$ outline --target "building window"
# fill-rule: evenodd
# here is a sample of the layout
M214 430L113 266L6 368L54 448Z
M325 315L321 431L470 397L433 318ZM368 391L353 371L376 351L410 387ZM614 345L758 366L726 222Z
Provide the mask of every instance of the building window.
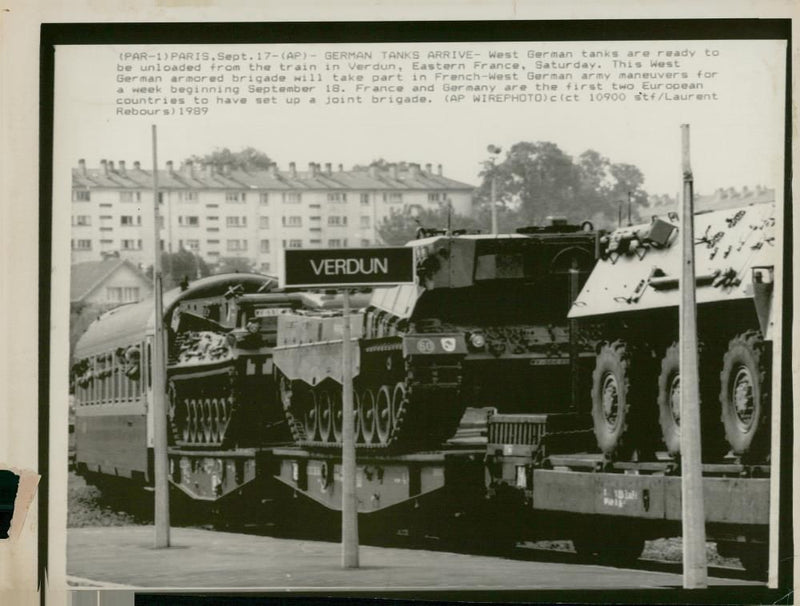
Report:
M269 253L270 251L270 241L266 239L262 239L260 242L260 252L263 253Z
M120 225L123 226L131 226L135 225L133 216L121 216L120 219Z
M142 239L135 240L137 239L122 239L121 242L121 250L141 250L142 246ZM163 248L163 240L162 242L162 250Z
M226 192L226 202L230 202L235 203L245 202L245 193L233 192Z
M158 218L158 223L159 229L163 229L164 227L164 217L163 215L159 215Z
M179 216L178 220L179 226L194 227L199 227L199 216Z
M140 291L139 287L106 287L106 298L108 302L124 303L135 302L139 300L140 296Z
M330 202L347 202L347 197L346 193L333 192L327 194L327 200Z
M284 227L302 227L302 216L283 216L282 219L282 223Z
M219 206L218 204L208 203L210 204L206 204L206 208L219 208Z
M328 216L328 225L335 226L347 226L347 216Z
M367 216L361 216L360 219L360 227L363 228L369 228L371 225L371 217Z
M269 217L263 216L259 218L259 228L262 229L269 229Z
M320 209L322 205L313 203L311 204L309 204L309 208L314 209Z
M370 203L370 197L368 193L364 193L360 194L360 202L362 206L368 206Z
M235 227L247 227L247 216L227 216L226 219L226 227L232 228Z
M283 240L283 244L284 248L296 249L297 248L302 248L302 239L291 239L289 240Z
M271 264L268 262L262 262L260 265L260 270L265 273L270 271L271 269Z
M194 252L198 252L200 243L199 239L189 239L181 241L184 248L190 251Z
M159 191L158 194L158 202L161 204L163 204L164 200L164 193L163 191Z
M361 246L364 247L370 247L371 245L371 243L369 239L361 239Z
M233 252L246 251L248 247L247 246L248 241L245 239L227 239L227 251Z
M123 192L119 192L120 203L121 202L133 202L134 200L134 192L126 191L121 191Z
M73 201L90 201L90 191L86 190L73 190Z
M218 232L220 231L219 227L207 227L207 232Z
M269 194L267 193L260 193L259 197L259 201L261 205L268 205L269 203Z
M436 202L443 201L446 199L446 195L444 193L434 192L432 193L428 193L427 196L429 202Z
M321 239L312 239L308 242L312 245L321 244Z
M218 221L220 217L216 216L209 216L205 218L208 220L206 221Z
M191 202L195 202L198 200L198 196L197 192L188 191L186 192L180 192L179 196L181 200Z
M208 245L217 245L219 244L219 240L217 239L208 239L207 242Z
M396 192L390 192L386 193L383 193L383 201L389 203L398 203L402 202L402 193Z
M91 250L92 246L91 245L91 239L78 239L76 240L74 239L71 241L73 250Z
M338 248L342 247L342 243L341 239L329 239L328 242L328 247L331 248Z
M87 215L78 215L72 217L72 226L91 226L91 216Z
M284 203L296 204L301 202L301 194L296 192L284 192L282 198Z

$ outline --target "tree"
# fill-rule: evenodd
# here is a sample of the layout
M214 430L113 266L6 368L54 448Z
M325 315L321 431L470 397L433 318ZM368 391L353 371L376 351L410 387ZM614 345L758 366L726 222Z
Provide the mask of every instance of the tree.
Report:
M404 209L403 212L395 213L385 219L378 227L378 234L386 245L402 245L416 238L418 228L437 229L447 229L448 223L448 208L445 204L436 209L425 209L417 207ZM480 228L479 222L475 219L452 213L449 217L449 223L452 230L460 229L475 230Z
M633 214L638 219L637 208L647 207L647 193L643 190L644 178L638 167L627 164L615 164L595 150L586 150L575 160L552 142L518 142L511 147L502 161L496 163L491 159L484 162L483 181L476 193L480 207L489 207L492 178L495 182L499 210L515 209L520 224L542 224L548 215L563 216L575 223L588 219L598 224L615 224L620 201L626 205L630 191Z
M231 273L249 273L254 271L255 269L251 260L244 257L222 257L215 272L216 274Z
M181 284L185 280L192 281L198 278L207 276L211 273L209 267L200 256L182 248L177 253L162 252L161 259L162 283L165 290L171 289ZM145 273L148 278L152 279L152 265L147 268Z
M377 167L379 170L384 171L389 170L392 164L397 164L398 170L403 171L408 170L410 162L405 161L395 162L391 162L383 158L379 158L374 160L367 165L362 165L358 164L353 166L354 171L360 170L362 171L367 170L371 167Z
M187 159L195 163L202 163L211 165L220 170L227 165L234 169L247 170L266 170L271 166L272 160L263 152L251 147L247 147L238 152L232 152L228 147L223 148L217 148L212 152L202 156L194 155Z

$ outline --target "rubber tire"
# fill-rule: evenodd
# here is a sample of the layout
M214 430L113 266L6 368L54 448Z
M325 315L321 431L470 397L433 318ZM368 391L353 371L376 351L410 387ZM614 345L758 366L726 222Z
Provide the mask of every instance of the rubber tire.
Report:
M733 452L738 455L751 454L760 454L763 448L769 444L769 428L767 422L768 403L763 339L758 331L747 331L731 339L727 351L724 355L722 369L720 373L720 390L721 418L725 433L725 437ZM734 381L738 372L742 367L748 371L752 380L754 413L750 427L745 430L739 425L732 390Z
M645 426L643 415L647 412L643 405L648 398L643 397L643 388L652 383L644 354L632 355L630 346L622 340L602 344L596 359L592 380L592 415L595 435L599 449L609 458L620 459L629 459L634 450L645 446L651 436L649 428ZM617 419L613 426L607 422L603 407L603 385L608 375L613 375L617 388Z
M680 353L678 343L674 342L667 348L661 361L661 369L657 380L658 388L657 402L659 413L659 423L661 430L661 437L669 453L674 455L680 453L680 440L681 436L680 425L673 416L671 404L671 386L674 376L679 375L680 367L679 357Z

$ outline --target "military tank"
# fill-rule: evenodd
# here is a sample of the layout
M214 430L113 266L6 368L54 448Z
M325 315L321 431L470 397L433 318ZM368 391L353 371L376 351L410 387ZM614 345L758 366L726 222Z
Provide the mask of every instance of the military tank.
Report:
M601 239L600 259L568 314L598 343L591 388L593 426L598 446L610 459L647 458L665 450L674 455L680 452L679 289L681 262L678 216L674 214L653 218L651 223L622 227ZM769 444L768 412L772 330L771 303L775 268L779 253L775 244L775 203L767 203L696 213L694 220L697 313L698 323L701 429L705 462L732 457L763 459Z
M277 290L277 279L255 274L230 274L225 276L213 276L193 284L177 297L165 312L168 334L167 384L169 403L170 442L173 446L206 448L211 447L227 448L258 445L267 442L288 442L291 438L282 411L274 398L271 352L277 340L277 319L281 314L313 304L302 293L288 294Z
M514 234L492 235L423 230L420 238L407 244L414 249L416 283L375 289L368 304L350 315L357 448L407 450L439 446L455 433L466 407L495 407L510 411L570 409L570 362L579 355L593 356L591 350L571 339L565 316L570 304L594 263L596 240L591 224L577 226L556 218L550 225L523 229ZM308 312L282 314L278 320L278 342L273 355L280 396L295 442L308 447L341 447L342 321L341 312Z

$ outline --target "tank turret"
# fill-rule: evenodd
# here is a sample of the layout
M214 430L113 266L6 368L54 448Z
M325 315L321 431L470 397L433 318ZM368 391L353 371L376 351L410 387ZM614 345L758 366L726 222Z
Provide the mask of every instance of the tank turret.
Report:
M664 448L674 454L680 450L680 413L678 315L681 260L677 216L671 215L646 224L622 227L602 239L598 263L569 312L597 342L597 357L591 387L593 421L598 445L610 458L647 457ZM697 213L694 219L702 436L706 460L728 454L757 457L764 454L769 441L767 417L771 351L771 299L773 274L779 254L775 240L775 203L764 203L744 207Z
M423 448L440 444L454 434L466 406L497 407L512 411L571 408L569 369L577 344L571 341L565 316L570 304L594 263L596 236L589 226L556 225L500 235L434 233L412 242L417 273L414 284L375 289L368 304L351 315L355 395L358 448ZM341 314L304 313L281 315L274 359L284 406L296 440L306 446L339 447L341 432Z

